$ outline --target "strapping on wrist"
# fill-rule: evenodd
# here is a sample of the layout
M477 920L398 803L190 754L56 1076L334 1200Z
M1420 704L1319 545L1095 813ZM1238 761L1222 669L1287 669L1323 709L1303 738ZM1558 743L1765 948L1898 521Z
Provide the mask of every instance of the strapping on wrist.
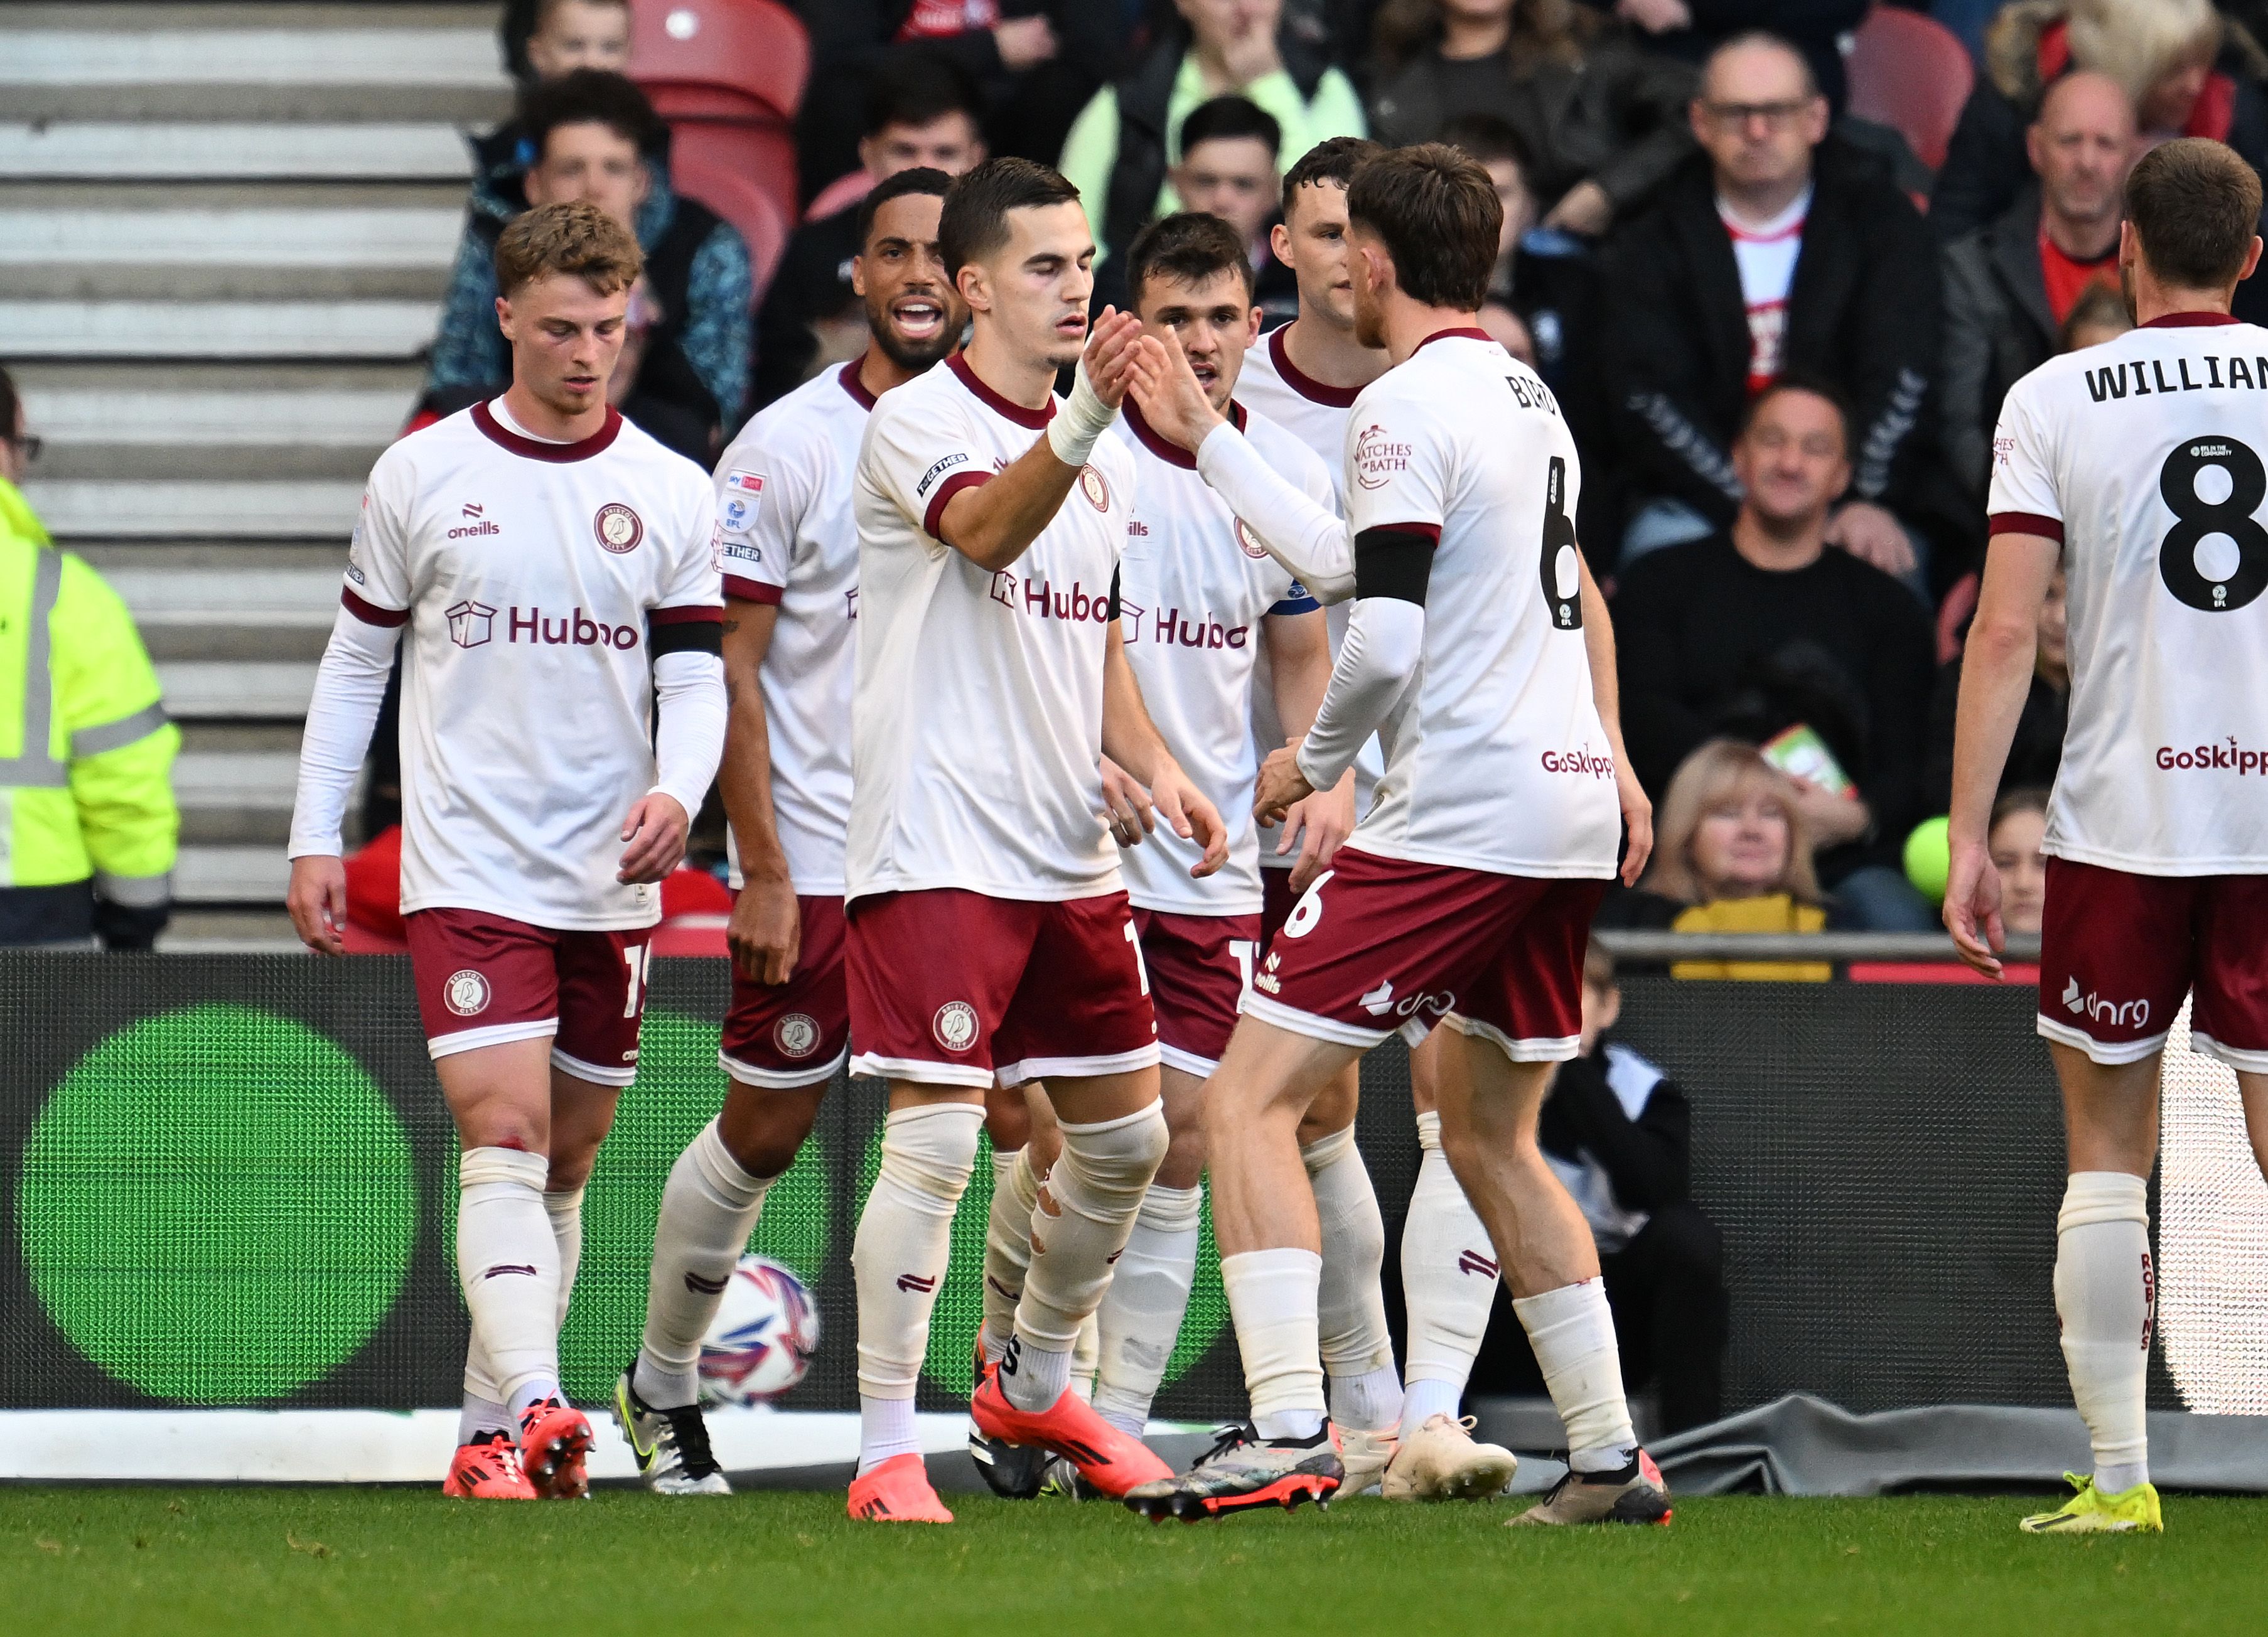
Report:
M1086 465L1096 441L1116 417L1117 410L1099 399L1082 360L1077 370L1071 395L1049 421L1046 435L1052 452L1064 464L1076 469Z

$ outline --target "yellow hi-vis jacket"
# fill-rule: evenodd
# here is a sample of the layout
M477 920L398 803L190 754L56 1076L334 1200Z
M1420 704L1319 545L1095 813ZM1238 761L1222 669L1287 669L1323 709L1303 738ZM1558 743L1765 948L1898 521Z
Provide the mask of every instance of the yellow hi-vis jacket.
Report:
M18 489L0 479L0 889L56 886L93 878L96 893L112 903L139 909L168 902L180 818L169 777L180 735L164 712L155 671L122 601L84 560L54 547Z

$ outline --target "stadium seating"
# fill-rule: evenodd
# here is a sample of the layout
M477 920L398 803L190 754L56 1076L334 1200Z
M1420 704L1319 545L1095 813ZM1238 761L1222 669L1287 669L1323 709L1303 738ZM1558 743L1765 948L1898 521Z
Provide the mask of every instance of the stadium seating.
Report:
M1949 139L1973 85L1975 67L1957 35L1930 18L1898 7L1877 4L1855 33L1846 59L1851 114L1897 129L1932 173L1943 165Z
M688 191L732 220L749 240L760 290L777 254L766 260L745 208L693 184L689 177L732 173L770 196L782 223L796 219L798 200L792 129L809 70L809 44L801 23L787 7L772 0L637 0L632 9L632 72L673 129L673 169Z

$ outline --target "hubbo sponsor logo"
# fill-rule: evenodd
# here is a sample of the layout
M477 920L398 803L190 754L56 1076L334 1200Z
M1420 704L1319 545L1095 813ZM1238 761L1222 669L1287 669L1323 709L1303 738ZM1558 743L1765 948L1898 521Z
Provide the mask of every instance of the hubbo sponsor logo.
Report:
M600 646L626 651L637 647L641 633L633 624L612 624L588 617L578 606L568 616L555 619L545 616L540 608L532 606L524 610L513 604L508 613L508 642L517 644L522 641L546 645Z
M1610 757L1595 755L1586 748L1573 751L1543 751L1539 758L1545 771L1556 774L1587 775L1599 778L1612 779L1615 775L1615 766Z
M2062 999L2068 1011L2098 1023L2106 1023L2113 1027L2146 1028L2150 1018L2150 1002L2146 999L2120 1003L2103 999L2093 992L2082 993L2076 977L2068 978Z
M989 594L998 603L1035 618L1107 623L1110 614L1108 592L1093 593L1076 579L1067 590L1055 587L1046 579L1023 579L1005 571L995 571Z
M445 613L453 642L462 648L472 648L485 645L491 639L493 619L497 611L493 607L471 600L464 600L452 606Z
M1130 643L1144 640L1145 630L1151 639L1162 645L1214 650L1245 648L1249 643L1249 625L1225 625L1207 612L1190 616L1177 608L1160 609L1152 616L1122 602L1122 614L1133 615L1126 639Z
M2155 752L2155 765L2162 771L2186 770L2234 771L2241 774L2268 775L2268 752L2242 748L2235 735L2231 735L2225 745L2206 744L2181 748L2160 746Z

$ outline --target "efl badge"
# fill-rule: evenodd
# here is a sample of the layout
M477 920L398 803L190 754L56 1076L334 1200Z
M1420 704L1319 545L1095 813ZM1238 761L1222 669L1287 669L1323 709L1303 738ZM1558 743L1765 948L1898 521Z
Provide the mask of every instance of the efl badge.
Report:
M594 519L594 529L598 542L610 554L625 555L636 549L643 539L644 530L641 520L629 505L619 503L609 503L600 509Z

